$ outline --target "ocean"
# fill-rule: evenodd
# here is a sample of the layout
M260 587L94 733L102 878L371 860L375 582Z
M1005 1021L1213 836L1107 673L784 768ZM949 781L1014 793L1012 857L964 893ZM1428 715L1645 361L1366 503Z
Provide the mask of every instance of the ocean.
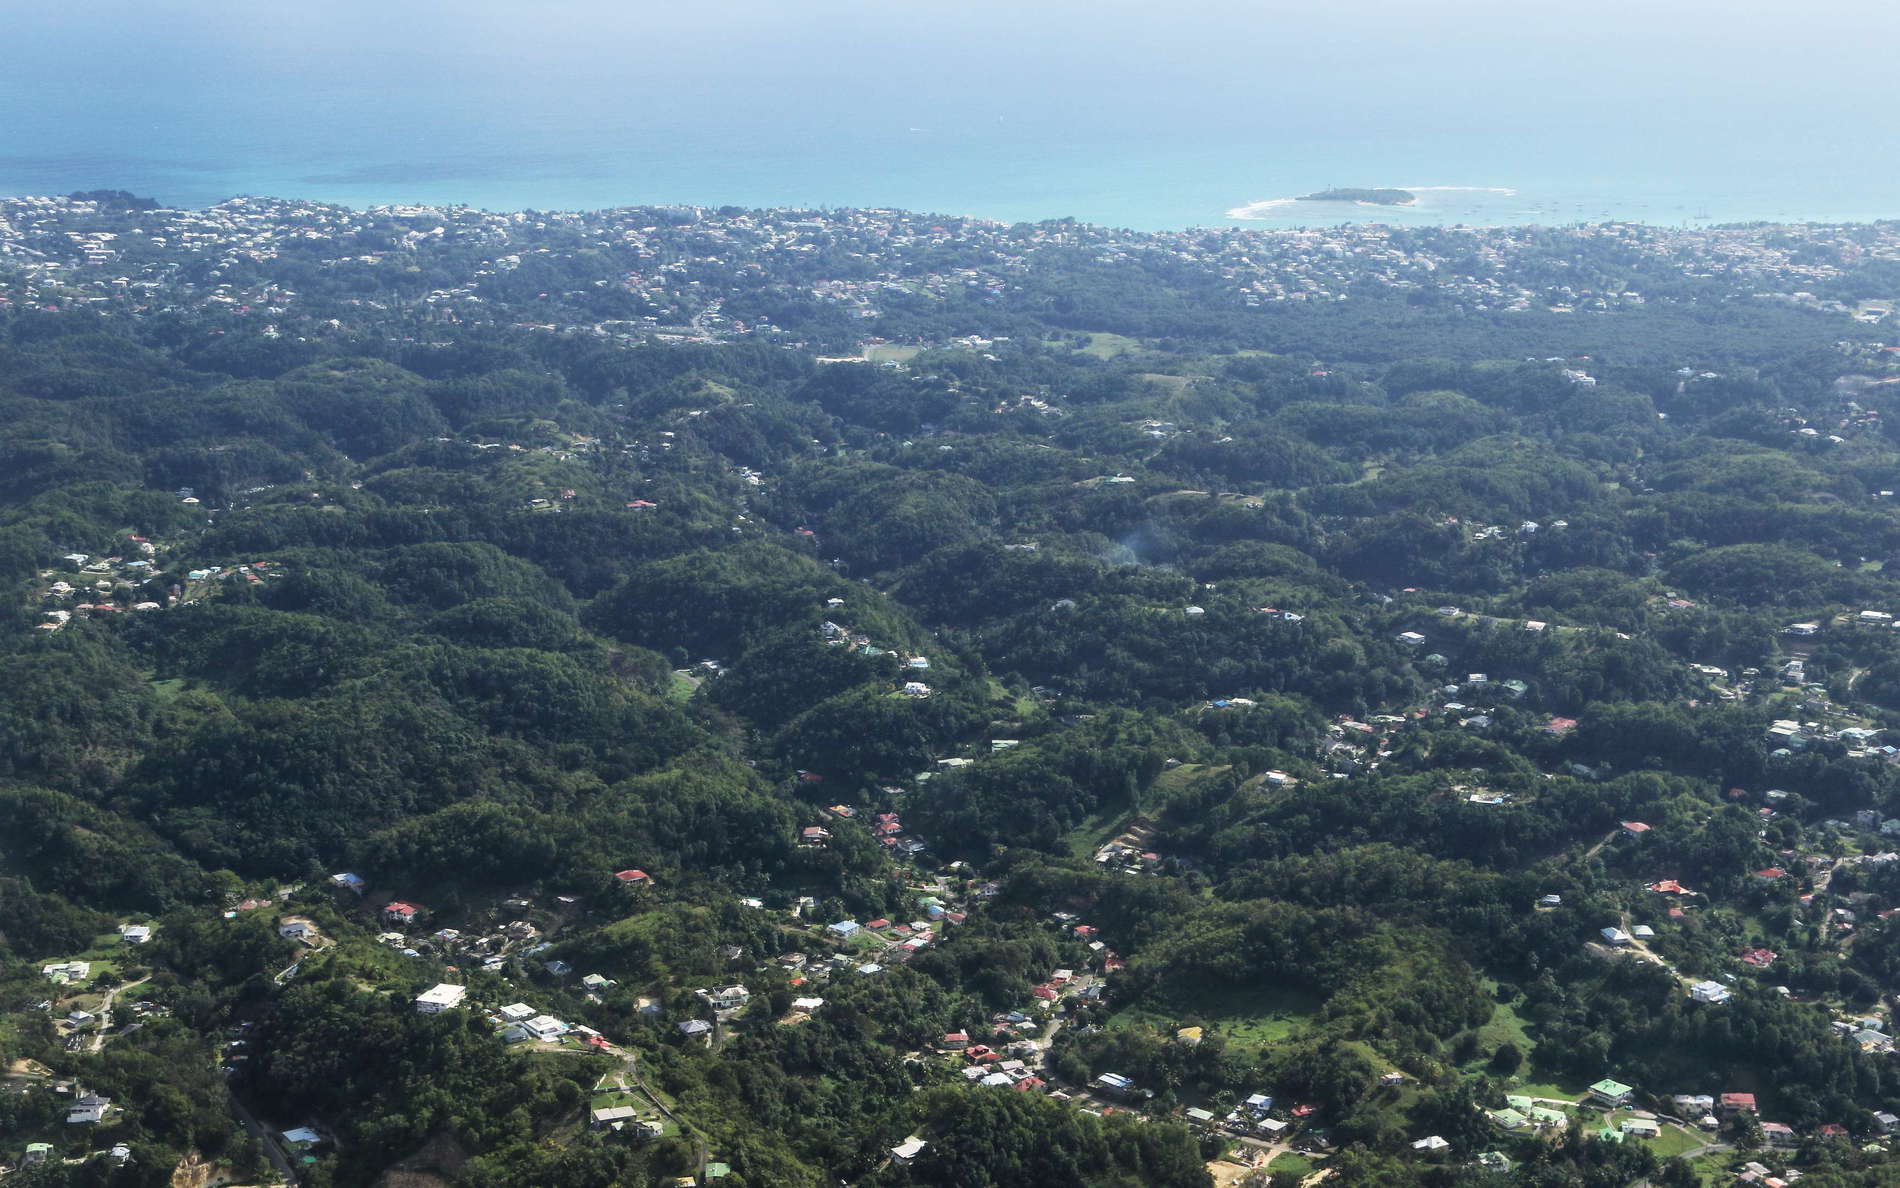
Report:
M953 7L864 0L719 0L693 5L505 0L342 0L302 7L216 0L106 0L51 6L0 0L6 67L0 70L0 194L120 187L184 207L257 193L347 203L461 203L494 209L588 209L621 205L890 206L1018 221L1067 217L1132 228L1327 225L1344 221L1558 225L1618 218L1673 226L1742 221L1836 221L1900 217L1900 114L1871 84L1888 70L1879 45L1900 42L1897 10L1864 6L1853 38L1742 1L1591 5L1588 14L1501 0L1338 0L1328 4L973 2ZM1288 200L1332 185L1411 188L1420 201L1404 209Z

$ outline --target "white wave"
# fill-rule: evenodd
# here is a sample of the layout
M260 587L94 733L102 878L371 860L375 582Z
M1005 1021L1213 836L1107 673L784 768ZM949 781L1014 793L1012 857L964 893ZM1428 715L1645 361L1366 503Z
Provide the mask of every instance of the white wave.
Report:
M1225 213L1228 218L1244 220L1270 217L1271 212L1283 207L1294 205L1301 200L1289 197L1250 202L1230 209Z

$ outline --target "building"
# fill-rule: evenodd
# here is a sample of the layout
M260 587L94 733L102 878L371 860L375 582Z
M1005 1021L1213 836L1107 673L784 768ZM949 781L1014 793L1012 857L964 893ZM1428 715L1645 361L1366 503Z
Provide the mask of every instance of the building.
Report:
M890 1153L894 1161L902 1165L907 1165L913 1162L927 1147L927 1143L923 1140L914 1135L907 1138L900 1144L890 1149Z
M1589 1095L1592 1100L1610 1108L1621 1108L1629 1105L1633 1092L1632 1087L1606 1077L1590 1086Z
M1731 998L1731 991L1726 987L1712 980L1703 980L1691 986L1690 993L1693 1000L1701 1003L1718 1004L1726 1003Z
M538 1012L533 1007L520 1002L503 1006L498 1013L503 1020L510 1023L522 1023L536 1016Z
M609 1127L617 1123L626 1123L637 1118L638 1112L635 1107L626 1105L616 1105L592 1109L590 1113L590 1125L597 1129Z
M1753 1093L1721 1093L1719 1100L1719 1107L1723 1116L1728 1117L1739 1113L1758 1114L1756 1098Z
M413 923L421 910L414 905L400 901L391 901L382 910L382 917L387 923L401 925Z
M150 925L140 924L131 924L120 927L120 932L123 944L141 945L149 942L152 934L152 929Z
M417 996L415 1003L418 1013L432 1014L460 1006L467 993L467 987L458 985L439 984Z
M316 928L312 922L302 917L287 917L279 921L278 930L280 937L301 940L309 939L316 935Z

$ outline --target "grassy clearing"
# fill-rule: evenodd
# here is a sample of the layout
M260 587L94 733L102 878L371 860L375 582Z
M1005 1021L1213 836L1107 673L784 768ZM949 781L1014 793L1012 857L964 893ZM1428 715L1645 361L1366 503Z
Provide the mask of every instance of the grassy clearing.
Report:
M1223 1035L1231 1046L1258 1049L1284 1039L1317 1012L1322 1002L1307 991L1285 986L1263 987L1206 986L1179 991L1162 1003L1135 1005L1115 1015L1108 1024L1112 1029L1145 1026L1168 1034L1191 1018Z
M875 363L891 362L907 363L920 353L922 348L918 346L905 346L885 344L864 347L863 355L867 361Z
M1660 1158L1669 1158L1704 1145L1709 1141L1708 1137L1693 1131L1670 1125L1664 1125L1659 1136L1653 1140L1646 1140L1645 1144Z
M640 1109L647 1104L641 1096L633 1092L615 1090L597 1094L590 1099L589 1108L595 1110L620 1106L632 1106Z
M1268 1166L1268 1171L1272 1173L1289 1172L1304 1177L1311 1175L1317 1168L1310 1158L1293 1152L1285 1152L1273 1159Z
M1544 1081L1516 1080L1506 1083L1505 1092L1535 1097L1575 1101L1584 1097L1588 1090L1588 1083L1577 1080L1553 1080ZM1536 1075L1537 1070L1532 1067L1532 1075Z
M1101 359L1110 359L1140 350L1142 345L1136 340L1119 334L1098 332L1088 334L1089 344L1081 349L1082 353Z
M681 704L690 701L698 687L698 682L684 674L676 672L671 674L666 696L668 700Z
M1122 825L1133 813L1128 805L1119 803L1087 818L1071 831L1067 839L1070 852L1073 856L1086 859L1092 857L1096 850L1121 832Z

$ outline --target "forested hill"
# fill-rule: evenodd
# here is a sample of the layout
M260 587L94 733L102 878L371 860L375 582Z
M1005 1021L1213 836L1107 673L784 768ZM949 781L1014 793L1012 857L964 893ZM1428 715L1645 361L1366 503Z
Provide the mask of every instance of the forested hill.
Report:
M1064 222L1017 227L888 211L621 210L581 215L239 201L189 212L109 193L0 203L0 1160L18 1185L304 1184L914 1186L1275 1184L1689 1186L1798 1169L1823 1188L1893 1183L1886 1134L1900 1125L1892 1005L1900 969L1900 577L1900 347L1900 226L1121 232Z

